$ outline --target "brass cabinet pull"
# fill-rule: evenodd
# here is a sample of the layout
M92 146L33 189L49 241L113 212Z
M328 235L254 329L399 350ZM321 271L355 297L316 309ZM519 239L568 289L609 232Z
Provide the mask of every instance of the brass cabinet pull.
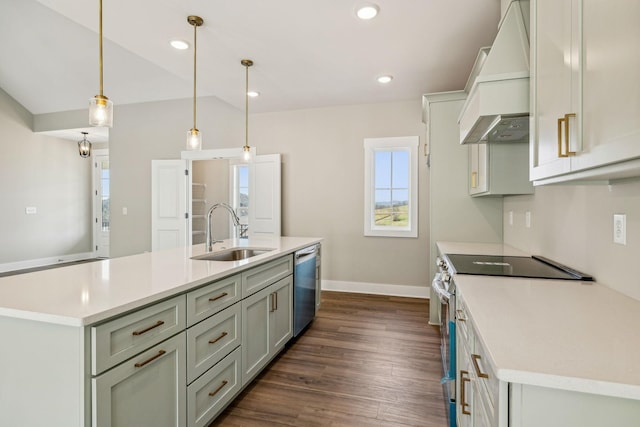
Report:
M142 367L160 357L167 353L165 352L167 351L161 350L157 354L142 362L135 363L134 367L138 368Z
M461 378L460 387L461 413L467 415L471 415L470 404L466 400L466 390L465 383L472 381L469 376L469 372L464 370L460 370L460 380Z
M464 314L463 310L459 309L456 310L457 316L456 318L461 321L464 322L467 320L465 316L464 318Z
M481 356L476 354L471 354L471 358L477 375L480 378L489 378L489 375L481 371L477 360L481 359Z
M209 340L209 344L214 344L229 334L226 332L222 332L221 335L216 338L212 340Z
M565 123L565 119L563 116L562 118L558 118L557 123L557 136L558 156L559 158L566 157L567 157L567 155L563 153L563 124Z
M274 293L272 293L269 295L270 299L270 303L271 307L269 311L272 312L276 311L275 310L275 304Z
M158 320L154 325L148 327L141 330L135 331L132 334L132 335L137 336L141 335L151 330L164 324L164 321L162 321Z
M558 157L562 158L572 156L577 153L574 151L570 151L569 142L570 137L569 126L569 119L577 117L575 113L568 113L564 117L558 118L557 131L558 135L557 139L558 147Z
M223 380L220 386L213 391L211 392L209 392L209 396L212 397L216 395L217 393L221 391L221 389L225 387L228 383L228 381L227 380Z
M478 185L478 172L473 171L471 175L471 188L475 189Z
M576 118L576 114L575 113L571 113L569 114L565 114L564 120L565 126L565 139L566 155L568 156L572 156L576 154L576 152L574 151L570 151L569 142L570 138L569 125L570 118Z
M209 301L212 302L220 299L228 295L228 294L229 293L225 292L220 295L215 297L209 298Z

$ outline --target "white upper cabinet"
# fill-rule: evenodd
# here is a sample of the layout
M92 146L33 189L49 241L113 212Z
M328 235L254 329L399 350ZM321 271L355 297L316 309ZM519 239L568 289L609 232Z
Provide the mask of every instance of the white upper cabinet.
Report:
M607 2L595 0L583 0L583 43L585 47L582 60L583 114L583 145L581 155L572 159L572 169L580 170L640 157L640 86L637 82L640 75L640 3L636 0L619 0Z
M576 133L580 128L574 124L581 119L580 103L579 58L578 32L576 23L578 15L576 0L534 0L531 4L532 33L531 46L531 109L530 140L531 144L530 161L531 165L530 180L536 180L570 172L570 160L567 151L576 150L575 146L580 141L580 135ZM574 146L567 150L564 130L567 116L572 125L569 129L574 131L570 138Z
M635 46L640 38L640 3L635 0L620 0L612 3L595 0L533 0L531 4L532 33L531 48L531 103L532 111L530 131L530 179L540 184L568 181L604 181L640 175L640 88L634 83L640 72L640 57Z

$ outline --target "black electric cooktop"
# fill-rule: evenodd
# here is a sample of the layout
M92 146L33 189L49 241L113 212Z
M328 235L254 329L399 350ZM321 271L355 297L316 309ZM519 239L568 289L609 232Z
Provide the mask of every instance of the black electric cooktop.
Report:
M525 257L509 256L475 255L447 254L450 267L458 274L501 276L534 278L572 280L593 281L592 277L540 256Z

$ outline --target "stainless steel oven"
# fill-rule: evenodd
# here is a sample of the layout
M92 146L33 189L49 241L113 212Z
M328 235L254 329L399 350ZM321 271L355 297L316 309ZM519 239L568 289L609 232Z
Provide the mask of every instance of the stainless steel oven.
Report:
M451 277L447 270L447 264L439 256L437 259L438 272L435 276L432 283L432 288L439 301L439 311L440 343L441 355L443 366L443 376L441 381L443 388L444 398L448 420L449 427L456 427L455 402L456 389L455 382L456 365L455 346L455 294L454 290L451 286Z

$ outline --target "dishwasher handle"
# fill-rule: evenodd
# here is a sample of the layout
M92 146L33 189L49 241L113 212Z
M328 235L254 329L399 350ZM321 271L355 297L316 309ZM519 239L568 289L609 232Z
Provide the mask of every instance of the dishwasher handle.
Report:
M294 256L295 260L295 263L298 264L306 261L307 259L316 257L318 250L316 245L315 245L300 250L295 252Z

